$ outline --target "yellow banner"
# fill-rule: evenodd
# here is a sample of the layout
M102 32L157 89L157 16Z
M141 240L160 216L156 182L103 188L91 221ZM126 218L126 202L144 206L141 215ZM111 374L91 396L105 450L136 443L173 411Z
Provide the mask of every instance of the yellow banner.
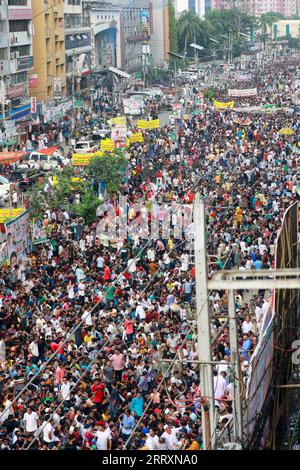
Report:
M130 139L128 139L130 143L134 143L139 142L141 143L144 142L143 136L141 132L133 134L128 138Z
M215 100L214 103L213 102L215 108L220 109L233 109L234 107L234 101L226 102L222 102Z
M108 138L101 141L101 150L103 151L107 151L109 152L114 151L115 147L115 142L112 140Z
M108 122L110 126L122 127L126 127L126 116L123 116L119 117L111 118Z
M103 152L99 152L99 151L95 153L83 154L73 154L72 157L72 164L75 166L87 166L91 161L94 157L99 156L103 156Z
M0 223L6 223L4 222L11 218L13 219L16 218L24 212L26 210L23 208L15 208L10 211L10 209L8 208L2 208L4 209L0 209Z
M138 123L137 127L140 129L156 129L160 127L160 121L159 119L147 121L148 120L142 120L138 119Z
M72 183L82 182L83 181L82 178L78 177L72 177L71 180ZM53 185L56 186L57 186L59 181L58 180L57 176L53 176Z

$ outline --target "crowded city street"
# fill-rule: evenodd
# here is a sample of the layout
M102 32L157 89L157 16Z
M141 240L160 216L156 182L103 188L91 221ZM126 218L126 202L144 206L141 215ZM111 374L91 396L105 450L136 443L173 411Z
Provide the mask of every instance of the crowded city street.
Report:
M166 91L158 101L148 97L142 118L149 128L132 116L124 116L122 105L113 105L111 96L105 92L76 111L69 110L62 120L41 125L17 151L24 152L55 148L65 160L65 168L74 168L75 176L90 183L75 147L80 139L125 119L127 145L119 148L127 163L120 188L112 194L107 188L108 182L90 178L100 197L95 220L88 220L71 209L73 200L64 201L61 207L51 207L56 178L63 165L38 181L41 200L46 201L39 227L46 237L41 243L31 243L23 257L10 249L10 259L0 267L0 449L5 450L37 449L52 450L201 450L203 445L201 408L213 397L217 420L211 434L215 440L232 417L233 381L228 323L228 292L223 290L209 292L208 302L211 316L212 357L214 362L214 397L203 396L198 363L195 277L193 205L196 192L204 198L206 215L208 275L224 270L236 269L242 272L273 268L276 240L284 212L299 196L299 111L293 100L299 86L299 57L290 56L259 66L253 61L245 71L229 71L226 81L215 71L217 84L215 98L206 97L206 84L184 82L173 91L171 107L181 112L165 111ZM237 291L235 296L242 381L246 388L252 357L259 341L261 328L269 308L270 292L263 289L255 292ZM27 189L19 197L30 212L32 201ZM1 174L9 179L12 165L3 165ZM14 162L14 172L27 161ZM104 154L114 156L102 147ZM157 126L149 124L158 120Z

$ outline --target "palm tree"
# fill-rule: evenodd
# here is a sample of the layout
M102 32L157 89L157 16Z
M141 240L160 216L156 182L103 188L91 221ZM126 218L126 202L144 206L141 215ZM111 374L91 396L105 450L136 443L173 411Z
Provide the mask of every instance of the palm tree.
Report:
M264 35L266 36L269 28L271 32L271 38L272 36L272 27L274 23L275 23L282 18L282 15L278 13L272 12L268 12L266 13L261 15L259 22L261 28Z
M196 42L196 38L199 33L201 33L202 29L201 21L199 17L193 13L189 11L185 11L181 16L178 21L177 25L177 29L179 37L184 37L184 56L186 54L188 43L193 41Z

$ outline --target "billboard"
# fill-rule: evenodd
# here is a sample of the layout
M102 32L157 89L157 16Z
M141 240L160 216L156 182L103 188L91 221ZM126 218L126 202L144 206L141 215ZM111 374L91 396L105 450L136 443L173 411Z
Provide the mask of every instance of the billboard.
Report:
M53 78L54 96L56 98L61 98L62 94L62 90L61 77L55 77Z
M18 260L22 260L25 258L29 248L30 231L29 224L29 211L27 210L19 216L13 220L5 224L6 232L7 258L9 264L12 265L16 264Z

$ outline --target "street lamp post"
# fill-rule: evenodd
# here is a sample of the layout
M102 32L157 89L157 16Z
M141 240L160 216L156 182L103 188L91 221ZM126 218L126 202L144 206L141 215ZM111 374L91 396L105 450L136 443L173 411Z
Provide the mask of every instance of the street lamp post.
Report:
M177 78L177 59L184 59L186 58L174 52L170 51L169 50L168 55L169 55L175 58L174 63L174 86L176 92Z

